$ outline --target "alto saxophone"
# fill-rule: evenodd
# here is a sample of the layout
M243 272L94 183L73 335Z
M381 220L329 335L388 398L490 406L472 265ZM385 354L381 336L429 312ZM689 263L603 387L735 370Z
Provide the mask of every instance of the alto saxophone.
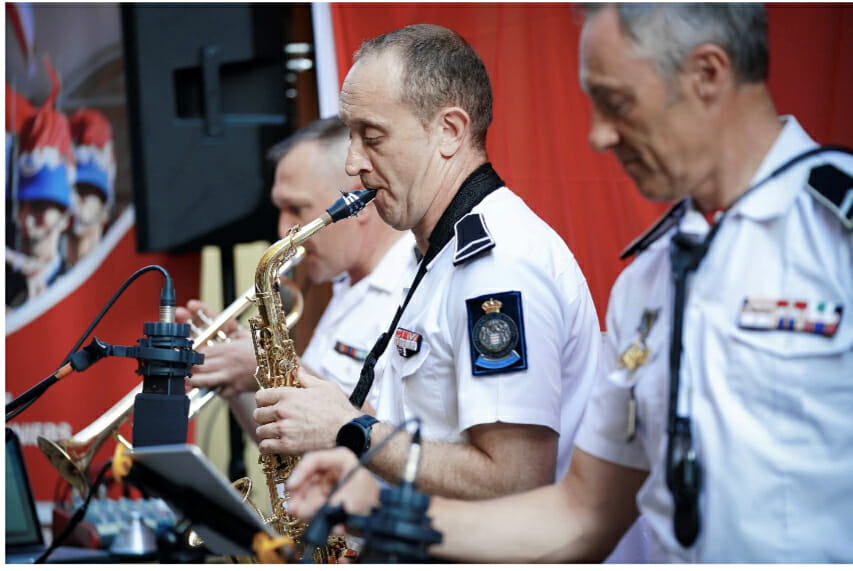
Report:
M376 190L361 190L344 194L324 214L300 229L298 225L290 229L286 236L268 248L262 256L255 273L255 296L253 302L258 306L258 315L249 321L257 362L255 378L260 388L291 387L300 386L294 375L298 366L297 356L284 319L277 282L278 268L291 258L298 247L323 228L342 219L356 215L376 194ZM267 520L280 535L289 537L299 546L307 525L288 513L286 482L299 459L299 456L285 456L277 454L260 454L259 461L266 478L272 510L271 517Z

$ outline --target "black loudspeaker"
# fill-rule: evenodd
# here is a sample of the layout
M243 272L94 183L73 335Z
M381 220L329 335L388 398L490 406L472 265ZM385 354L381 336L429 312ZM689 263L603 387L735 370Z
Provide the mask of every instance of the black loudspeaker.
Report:
M294 111L285 94L287 88L284 47L287 43L289 5L210 4L206 5L121 4L131 145L137 244L138 251L186 252L208 244L224 246L261 239L275 241L277 212L268 198L273 170L264 157L266 150L291 132L288 118Z

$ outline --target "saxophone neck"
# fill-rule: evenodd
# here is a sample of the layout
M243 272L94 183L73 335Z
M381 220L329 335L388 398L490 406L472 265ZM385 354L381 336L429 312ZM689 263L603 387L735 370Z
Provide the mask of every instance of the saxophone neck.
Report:
M264 253L256 268L255 283L255 295L274 291L280 268L286 261L296 254L296 248L305 242L316 233L332 222L331 218L325 213L302 228L294 227L289 234L269 247Z

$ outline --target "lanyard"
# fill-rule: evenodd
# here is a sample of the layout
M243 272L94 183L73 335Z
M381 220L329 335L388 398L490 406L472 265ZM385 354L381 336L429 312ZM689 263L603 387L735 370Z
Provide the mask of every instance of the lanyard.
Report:
M834 146L820 146L796 155L749 188L721 213L703 241L697 242L688 235L678 231L673 235L670 247L671 273L674 286L672 333L670 349L670 387L667 429L666 483L673 496L674 504L673 526L676 538L683 547L690 547L694 543L701 527L698 500L702 477L702 468L696 455L691 432L691 421L689 416L679 416L677 410L680 382L680 367L683 348L683 323L689 274L696 271L706 255L724 220L735 204L748 195L794 165L809 157L826 152L843 152L851 154L847 148Z
M381 334L365 360L360 373L358 382L349 399L354 406L361 408L374 381L374 370L377 362L386 349L404 311L425 274L430 263L455 234L454 224L491 193L505 185L489 163L484 163L469 175L463 183L438 221L429 238L429 246L422 260L404 301L398 309L387 331Z

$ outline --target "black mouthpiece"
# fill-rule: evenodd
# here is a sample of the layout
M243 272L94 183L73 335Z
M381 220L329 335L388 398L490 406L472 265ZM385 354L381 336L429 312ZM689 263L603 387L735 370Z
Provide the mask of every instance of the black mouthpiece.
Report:
M377 191L374 189L364 189L350 192L341 191L342 195L326 212L330 215L333 223L349 217L357 215L369 202L375 198Z

